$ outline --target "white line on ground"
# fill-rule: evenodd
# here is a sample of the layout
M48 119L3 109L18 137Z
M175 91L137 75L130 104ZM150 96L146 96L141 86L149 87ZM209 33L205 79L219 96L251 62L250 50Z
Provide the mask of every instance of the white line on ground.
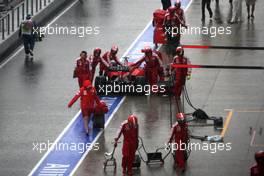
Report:
M78 0L75 1L71 4L58 15L50 22L46 25L46 27L51 25L52 24L63 15L78 2L80 1ZM16 52L6 59L1 63L0 64L0 69L2 68L9 62L13 59L14 59L16 55L24 49L23 45L22 47L21 45Z

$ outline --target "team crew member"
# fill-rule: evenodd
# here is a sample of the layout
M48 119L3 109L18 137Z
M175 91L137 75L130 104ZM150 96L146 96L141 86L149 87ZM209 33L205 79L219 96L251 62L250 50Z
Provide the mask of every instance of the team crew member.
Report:
M119 65L123 66L123 65L119 60L117 56L118 48L116 45L113 45L110 51L108 51L104 54L102 58L103 58L106 63L110 66L111 66L113 62L114 62ZM101 65L100 63L100 70L99 74L102 75L106 73L107 71L107 65L102 63Z
M78 80L79 86L81 88L83 84L84 81L87 80L91 80L91 64L88 58L87 57L87 53L86 51L82 51L80 54L80 58L78 58L76 62L76 66L74 70L74 74L73 77L76 78L77 76Z
M186 122L185 121L185 115L182 113L178 113L176 116L177 122L173 125L171 134L168 144L172 144L174 138L174 144L176 147L175 156L175 166L177 166L184 171L185 171L185 162L186 160L185 155L185 151L183 150L188 143L189 136L188 135L188 126Z
M134 115L130 115L127 120L125 120L122 124L118 133L118 135L115 139L115 148L117 145L117 143L122 133L124 138L123 141L122 155L123 155L122 161L123 175L129 174L127 175L131 176L132 174L132 168L135 157L135 153L138 147L138 126L137 117Z
M150 47L144 47L146 48L142 49L142 52L145 53L145 56L135 63L131 65L133 71L133 68L137 68L138 67L144 62L146 63L144 68L145 76L148 82L151 86L154 85L156 85L158 81L158 77L161 70L162 65L163 65L161 60L158 55L154 53ZM162 78L163 80L162 76L160 79Z
M165 16L164 23L167 39L169 46L172 47L170 53L168 53L174 56L175 54L175 48L180 44L180 40L181 34L180 32L182 27L187 27L185 23L184 11L181 8L181 4L180 2L176 2L175 5L175 7L169 7L167 12Z
M175 4L175 14L179 22L182 27L186 27L187 29L186 22L184 12L184 11L181 7L181 1L176 1Z
M213 14L213 12L212 12L210 4L211 4L211 0L202 0L202 4L201 2L202 8L202 19L200 20L205 21L205 5L209 13L210 19L212 18Z
M26 17L26 20L21 23L20 26L19 33L19 37L21 37L22 36L26 58L27 59L31 56L32 60L33 58L33 51L35 43L34 27L36 30L36 25L34 21L32 19L30 14L29 13Z
M259 151L255 153L255 159L257 164L252 167L251 168L251 176L263 176L264 174L264 151Z
M89 130L88 125L91 114L94 113L96 105L101 106L101 103L99 97L97 96L95 88L92 86L90 81L89 80L85 80L82 87L80 89L77 93L68 104L69 109L80 97L80 104L83 118L84 126L86 134L89 134Z
M173 90L174 93L176 98L179 98L181 95L182 89L185 84L186 80L186 76L188 80L189 78L190 80L191 70L187 68L172 68L173 73L174 71L175 77L175 82ZM173 63L176 64L188 64L190 63L189 59L184 56L184 51L182 47L180 46L176 48L176 55L173 60Z
M93 82L94 77L96 68L99 63L100 63L100 65L102 64L107 67L109 67L109 64L103 59L102 58L100 55L101 55L101 49L99 48L95 48L93 52L93 55L90 56L89 59L91 63L92 68L91 73L91 82Z

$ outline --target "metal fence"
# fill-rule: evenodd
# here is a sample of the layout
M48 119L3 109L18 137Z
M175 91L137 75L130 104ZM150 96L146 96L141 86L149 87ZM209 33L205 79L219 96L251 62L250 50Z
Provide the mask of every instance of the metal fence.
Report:
M31 14L32 16L36 14L52 2L55 0L25 0L10 10L5 13L0 19L0 32L1 36L0 41L3 40L18 29L20 24L25 18L27 14Z

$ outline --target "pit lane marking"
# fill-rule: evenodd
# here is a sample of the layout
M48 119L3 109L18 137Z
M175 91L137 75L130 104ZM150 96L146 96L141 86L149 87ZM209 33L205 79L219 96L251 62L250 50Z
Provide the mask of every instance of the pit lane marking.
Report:
M226 133L231 120L233 115L234 110L232 109L226 109L226 111L230 111L229 112L227 116L226 121L225 121L223 129L220 135L222 138L224 137Z

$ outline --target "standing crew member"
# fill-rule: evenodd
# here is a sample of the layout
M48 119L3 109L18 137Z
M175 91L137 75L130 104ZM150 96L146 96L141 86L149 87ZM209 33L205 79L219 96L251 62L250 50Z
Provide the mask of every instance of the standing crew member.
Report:
M213 13L210 6L211 2L211 0L202 0L202 4L201 2L202 8L202 19L200 20L205 21L205 5L209 13L210 17L210 20L212 18L213 14Z
M142 49L142 52L145 53L145 56L135 63L131 65L131 66L135 68L139 67L144 61L146 63L144 67L145 77L148 82L151 86L154 85L156 85L158 81L158 77L161 70L162 65L163 65L161 60L157 54L153 53L152 49L149 47L144 47L146 48Z
M122 66L124 65L119 61L119 60L117 56L118 48L116 45L113 45L111 48L111 50L106 52L102 57L106 63L110 66L112 66L112 62L114 62L119 65ZM106 74L107 70L107 65L103 64L100 64L100 70L99 74L101 75Z
M91 114L94 113L95 109L95 105L101 106L101 103L99 98L96 93L96 89L92 86L90 81L89 80L85 80L82 87L80 89L77 93L71 100L68 104L68 108L70 108L80 97L80 103L83 119L85 131L87 135L89 134L89 130L88 125Z
M255 159L257 164L251 167L251 176L263 176L264 174L264 151L259 151L255 153Z
M187 28L186 23L184 12L184 11L181 7L181 1L176 1L175 4L175 14L180 23L181 26Z
M188 126L186 122L185 121L185 115L182 113L178 113L176 116L177 122L173 125L171 134L168 144L171 144L174 138L174 145L176 146L175 155L175 166L177 166L184 171L185 171L185 164L186 160L185 155L185 150L187 146L188 148L188 142L189 138L188 133Z
M28 60L31 55L31 59L33 59L33 51L35 43L35 40L34 29L36 29L36 25L34 21L32 19L30 14L29 13L26 17L26 20L21 22L19 32L19 37L21 37L22 36L26 58Z
M76 66L74 70L74 74L73 77L76 78L77 76L78 80L79 86L81 88L83 84L84 81L87 80L91 80L91 64L89 60L87 58L87 53L86 51L82 51L80 54L80 58L78 58L76 62Z
M100 55L101 55L101 49L99 48L95 48L93 52L93 55L90 56L89 59L91 63L92 68L91 73L91 82L93 82L94 77L96 68L99 63L104 65L107 67L109 67L109 64L103 59L102 58Z
M182 89L185 84L186 80L186 76L189 81L189 78L190 80L191 70L187 68L172 68L172 72L173 70L175 74L175 80L174 89L173 93L174 92L176 98L179 99L181 95ZM185 65L190 63L189 59L184 56L184 51L182 47L180 46L176 48L176 55L173 60L173 63L176 64L181 64Z
M117 143L122 133L124 137L123 143L122 154L123 155L122 160L123 175L129 174L127 175L131 176L132 174L132 168L135 157L135 153L138 147L138 126L137 117L134 115L130 115L127 120L125 120L122 124L118 133L118 135L115 139L115 148L117 145Z

